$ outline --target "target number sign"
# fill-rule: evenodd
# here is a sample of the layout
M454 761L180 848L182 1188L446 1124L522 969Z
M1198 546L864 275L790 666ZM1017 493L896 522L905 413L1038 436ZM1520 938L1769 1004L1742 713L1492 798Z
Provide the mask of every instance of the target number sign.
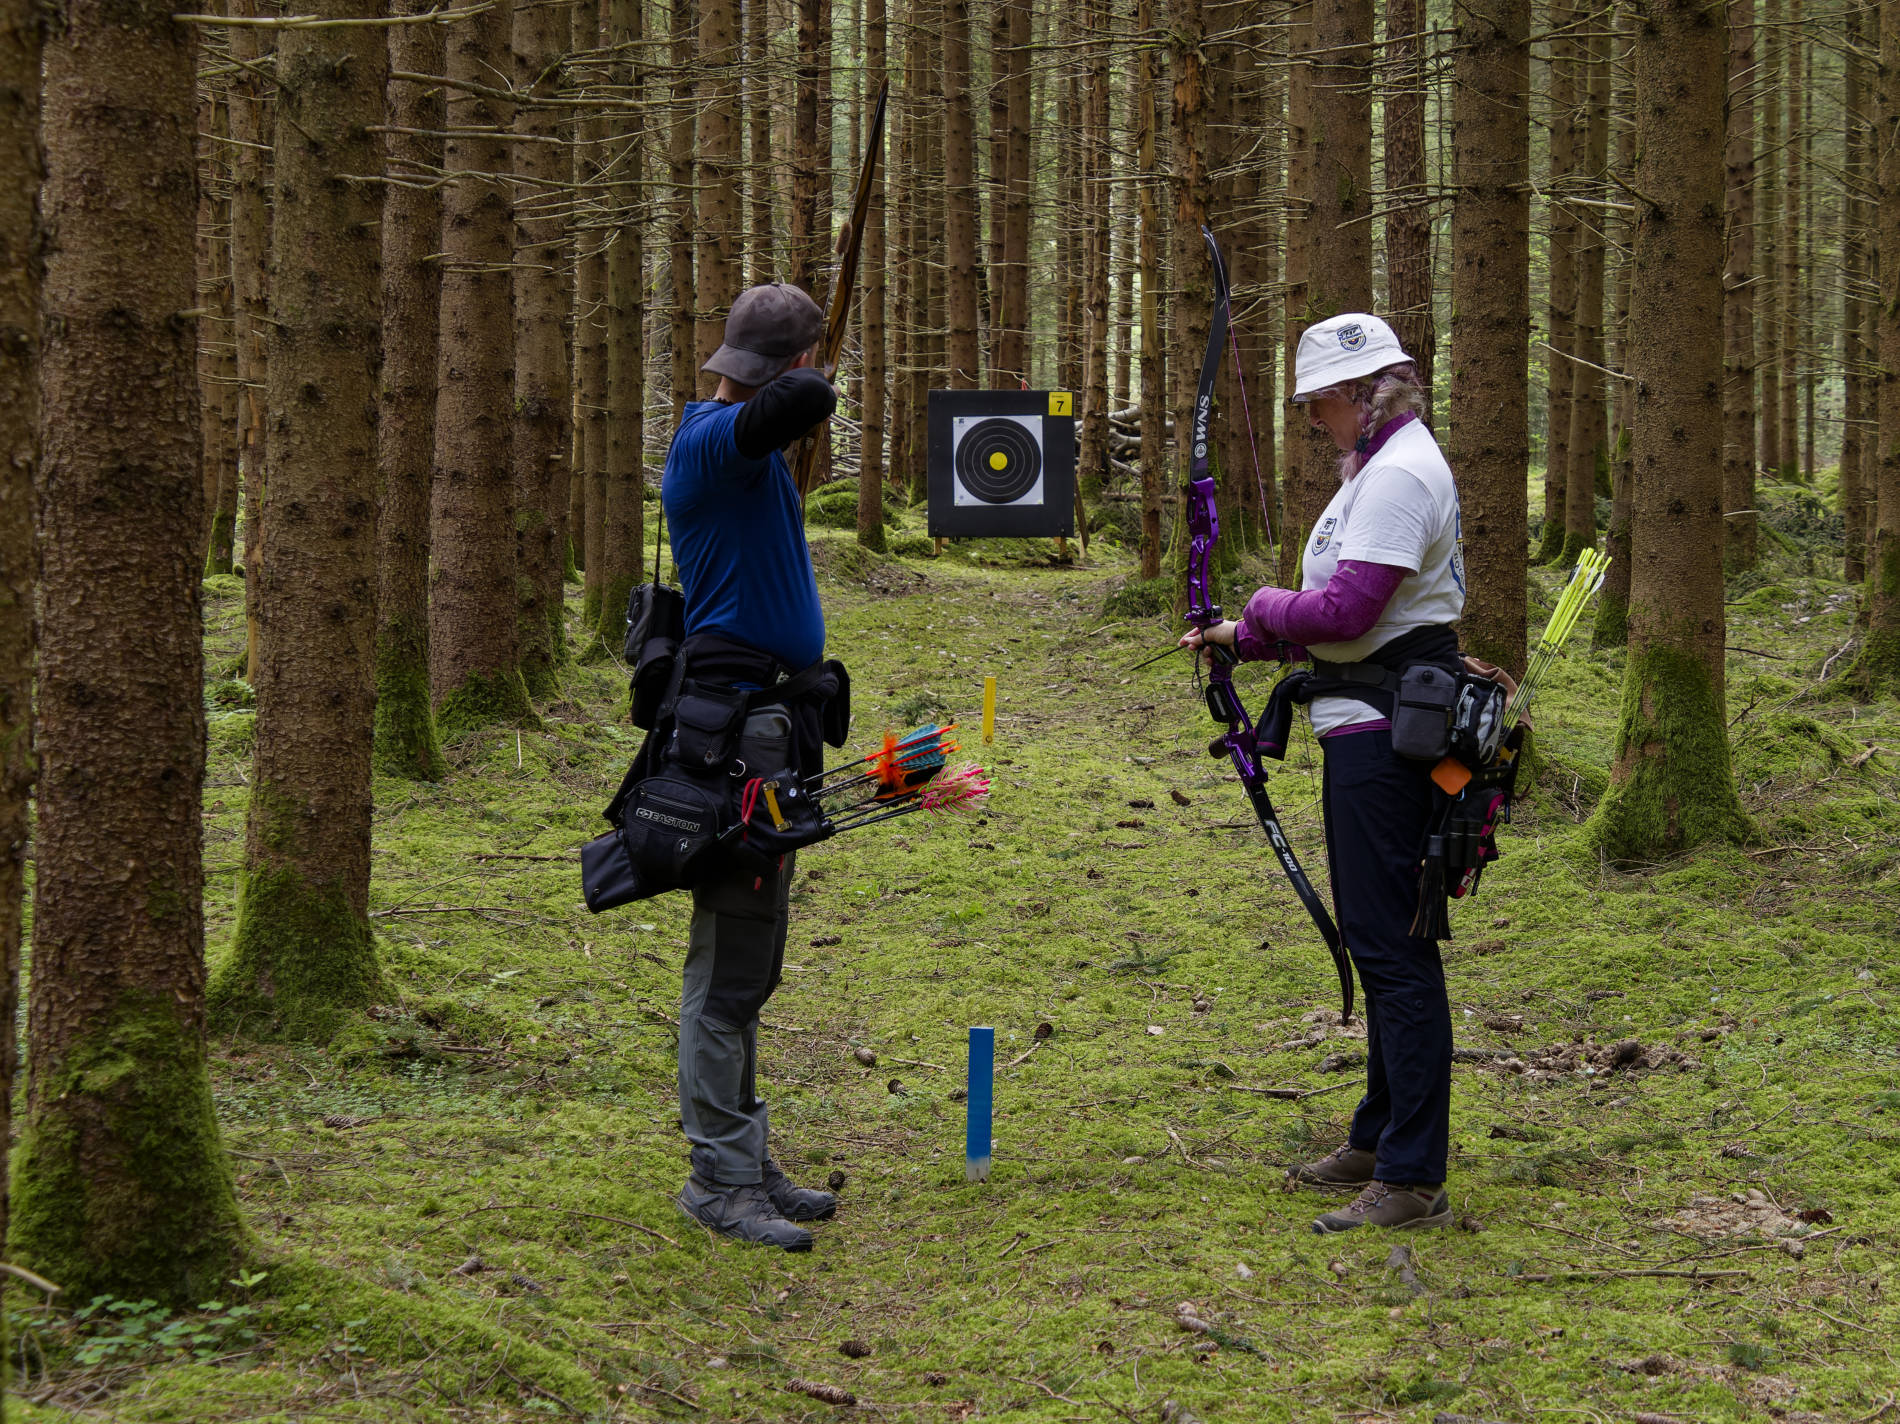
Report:
M1053 536L1073 533L1074 467L1074 423L1070 392L936 391L929 392L929 529L934 536Z

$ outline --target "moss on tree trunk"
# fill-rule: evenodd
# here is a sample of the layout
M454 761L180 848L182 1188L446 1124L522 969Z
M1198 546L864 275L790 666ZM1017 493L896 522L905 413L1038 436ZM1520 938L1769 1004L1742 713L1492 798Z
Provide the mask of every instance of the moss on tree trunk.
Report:
M377 699L374 716L373 769L380 774L412 780L437 781L446 776L446 764L442 755L430 702L427 660L426 632L403 622L386 622L379 631L376 663Z
M88 1016L84 1029L63 1045L58 1061L36 1065L35 1096L58 1110L30 1113L13 1159L9 1250L13 1259L57 1282L75 1302L103 1293L194 1306L225 1281L246 1244L204 1067L203 1035L168 997L130 989L115 1002Z

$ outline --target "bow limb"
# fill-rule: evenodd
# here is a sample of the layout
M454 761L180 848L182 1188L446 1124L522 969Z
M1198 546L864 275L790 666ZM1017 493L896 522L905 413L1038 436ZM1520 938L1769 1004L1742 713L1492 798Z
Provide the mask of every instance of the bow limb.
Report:
M822 347L822 368L829 379L834 377L848 328L858 262L884 128L890 81L885 80L880 88L869 130L853 200L852 213L840 235L840 259L830 295L826 329ZM818 441L815 433L802 440L794 470L795 483L801 500L810 490Z

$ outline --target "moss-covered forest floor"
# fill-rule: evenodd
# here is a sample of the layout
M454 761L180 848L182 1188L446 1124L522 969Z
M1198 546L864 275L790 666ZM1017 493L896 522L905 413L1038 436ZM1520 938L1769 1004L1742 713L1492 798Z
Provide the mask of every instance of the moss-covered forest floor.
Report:
M1814 571L1799 528L1762 573L1730 588L1730 699L1738 781L1758 839L1661 865L1610 870L1580 850L1580 823L1607 778L1622 659L1577 641L1540 700L1541 775L1477 901L1458 905L1447 955L1459 1035L1451 1189L1462 1230L1320 1239L1307 1230L1328 1199L1281 1190L1284 1165L1341 1140L1364 1041L1337 1023L1334 974L1228 773L1204 754L1211 727L1181 657L1128 671L1172 637L1162 618L1103 614L1130 562L1098 543L1085 567L1056 567L1008 549L866 564L842 533L817 532L832 650L854 668L857 742L944 710L973 729L986 672L1001 685L993 767L997 793L985 821L912 819L841 838L801 857L785 983L767 1010L761 1053L779 1160L807 1180L842 1176L842 1210L805 1257L714 1241L671 1205L686 1168L672 1081L684 897L588 916L573 859L636 744L614 663L575 665L539 730L486 732L452 746L444 784L378 783L373 903L389 1002L323 1050L228 1040L214 1045L215 1090L262 1271L180 1321L118 1302L80 1323L10 1293L19 1417L148 1420L1168 1420L1888 1420L1900 1394L1900 1041L1900 715L1822 691L1821 670L1851 636L1856 592ZM206 810L210 956L225 953L232 928L253 715L215 683ZM969 1024L998 1029L996 1168L988 1184L964 1183L962 1068ZM1297 850L1322 878L1316 747L1305 731L1273 786ZM209 662L228 662L243 636L239 585L214 579L206 596ZM853 1410L792 1390L793 1379L851 1390ZM1534 572L1533 629L1559 578ZM1250 703L1265 699L1269 673L1242 670Z

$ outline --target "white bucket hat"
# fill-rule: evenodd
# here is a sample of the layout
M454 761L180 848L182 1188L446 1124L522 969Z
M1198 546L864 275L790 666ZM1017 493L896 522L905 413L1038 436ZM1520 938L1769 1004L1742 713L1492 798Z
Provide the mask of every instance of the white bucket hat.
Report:
M1344 313L1311 325L1300 337L1295 362L1296 388L1290 400L1301 403L1334 386L1374 374L1393 365L1412 362L1413 358L1404 352L1392 328L1380 318L1366 313Z

